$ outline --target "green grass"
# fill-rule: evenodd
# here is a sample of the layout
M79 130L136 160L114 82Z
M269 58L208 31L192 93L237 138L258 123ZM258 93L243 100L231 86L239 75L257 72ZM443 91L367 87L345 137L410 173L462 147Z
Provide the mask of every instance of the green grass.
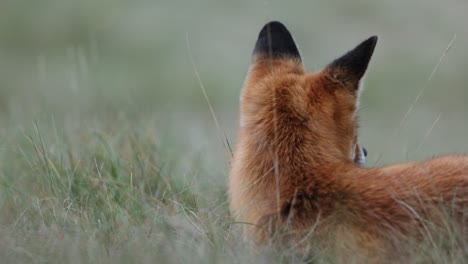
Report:
M2 143L2 173L0 185L1 227L1 256L10 263L14 262L103 263L114 261L121 263L147 261L155 259L165 262L186 262L193 259L203 263L207 257L216 262L222 256L217 256L217 251L226 246L224 241L229 229L229 218L226 208L224 189L220 189L208 196L202 196L203 191L198 184L184 178L195 178L197 175L174 175L172 170L159 155L164 156L164 150L159 150L157 140L145 131L151 127L136 127L108 134L103 131L78 131L68 134L64 133L51 122L38 122L23 131L18 131L13 141ZM193 252L174 258L173 252Z

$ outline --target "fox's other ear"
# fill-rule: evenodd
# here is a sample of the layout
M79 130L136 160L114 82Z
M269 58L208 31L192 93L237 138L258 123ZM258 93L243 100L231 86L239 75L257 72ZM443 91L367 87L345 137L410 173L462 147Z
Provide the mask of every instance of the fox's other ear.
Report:
M342 82L353 82L358 83L365 73L377 43L378 38L377 36L373 36L368 39L364 41L352 50L348 52L341 57L335 60L327 66L326 70L330 71L334 75L332 76Z
M290 33L286 27L281 23L277 21L273 21L266 24L262 29L259 34L255 47L253 54L254 58L258 57L270 59L287 58L292 58L297 59L299 62L301 59L298 49Z

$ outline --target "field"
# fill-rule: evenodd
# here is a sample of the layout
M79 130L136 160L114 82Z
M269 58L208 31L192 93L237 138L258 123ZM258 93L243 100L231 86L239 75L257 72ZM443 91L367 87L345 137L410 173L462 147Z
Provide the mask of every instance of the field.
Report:
M0 5L0 256L3 263L246 263L301 262L277 251L255 250L240 236L240 224L230 219L225 192L231 154L230 147L234 148L238 123L238 99L254 43L259 30L266 21L279 20L285 23L293 33L309 70L317 70L371 35L379 35L380 39L365 81L360 107L360 141L369 151L367 166L378 166L395 162L424 159L448 153L468 153L468 74L468 2L454 0L378 1L295 1L175 1L45 0L41 1L1 0ZM437 262L463 262L459 254L447 254L433 250L428 257ZM317 256L316 262L333 262L323 256Z

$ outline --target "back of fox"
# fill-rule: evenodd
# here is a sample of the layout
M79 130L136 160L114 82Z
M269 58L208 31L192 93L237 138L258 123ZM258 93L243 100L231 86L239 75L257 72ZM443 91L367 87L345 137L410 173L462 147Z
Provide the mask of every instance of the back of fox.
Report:
M377 37L371 37L318 72L310 73L304 70L299 52L288 30L280 22L269 22L261 31L254 50L252 62L241 95L239 134L229 182L230 209L237 220L245 223L245 233L261 244L270 243L292 246L300 251L308 248L311 241L319 248L335 250L345 257L352 255L360 258L382 260L382 256L398 255L395 250L403 239L410 238L419 241L427 236L427 219L436 225L444 222L446 214L452 216L457 226L465 230L467 226L463 212L468 205L468 158L464 156L447 156L420 163L399 164L380 168L362 168L366 152L357 142L357 120L356 112L359 96L360 81L365 73L377 42Z

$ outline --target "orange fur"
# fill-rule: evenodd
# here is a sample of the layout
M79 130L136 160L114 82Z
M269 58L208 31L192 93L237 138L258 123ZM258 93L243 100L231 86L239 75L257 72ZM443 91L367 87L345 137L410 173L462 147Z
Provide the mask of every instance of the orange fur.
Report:
M369 258L390 252L394 249L396 240L406 237L421 239L424 235L424 219L442 220L434 205L449 205L453 215L461 221L463 217L463 211L468 204L468 156L448 156L417 163L398 164L380 168L364 168L356 165L355 158L362 151L357 142L356 108L359 92L352 88L357 83L344 79L338 80L337 76L344 74L341 70L328 68L316 73L306 73L298 59L285 57L277 58L255 55L242 91L240 109L240 127L229 184L230 209L237 220L249 223L245 228L245 233L261 244L276 242L298 244L308 241L323 241L345 253L361 254Z

